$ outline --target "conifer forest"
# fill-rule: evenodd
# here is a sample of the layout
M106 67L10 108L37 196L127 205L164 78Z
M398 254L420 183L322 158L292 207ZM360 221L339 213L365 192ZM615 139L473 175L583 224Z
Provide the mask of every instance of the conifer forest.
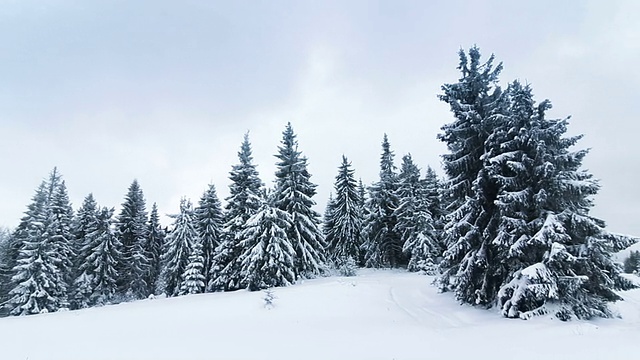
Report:
M589 151L581 147L581 136L568 136L569 118L548 118L551 101L535 97L532 85L516 80L508 82L501 78L503 63L474 46L459 52L457 67L460 76L442 85L438 98L451 109L437 138L423 140L443 143L447 147L440 164L422 165L420 160L394 151L393 138L380 134L379 165L379 179L364 184L346 153L335 167L335 182L324 210L317 209L317 190L304 153L305 143L299 143L293 122L283 128L281 142L274 145L275 182L265 185L254 161L250 134L238 135L237 162L231 169L213 169L228 174L229 196L221 199L215 185L204 186L200 199L183 198L178 209L161 209L144 195L144 184L133 179L120 204L103 204L89 193L81 204L71 207L63 169L54 167L34 191L18 225L0 236L0 314L6 316L39 314L101 306L163 296L172 297L211 292L255 291L288 286L303 280L338 274L350 277L360 268L392 268L435 276L434 286L464 305L497 309L503 317L526 319L547 314L562 320L614 317L608 305L621 299L617 291L635 287L613 254L635 244L637 238L607 231L604 220L590 215L601 184L582 164ZM171 214L171 223L160 223L163 213ZM624 265L637 271L638 261Z

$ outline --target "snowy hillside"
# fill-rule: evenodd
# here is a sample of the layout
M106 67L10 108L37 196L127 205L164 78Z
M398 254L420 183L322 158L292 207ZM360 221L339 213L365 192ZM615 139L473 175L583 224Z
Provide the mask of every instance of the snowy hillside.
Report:
M244 291L184 296L175 298L147 300L86 310L0 319L0 360L137 359L277 359L281 360L338 359L553 359L632 359L640 350L640 289L622 293L627 300L615 305L624 319L562 322L545 316L527 321L506 319L494 312L457 305L450 294L438 294L427 276L404 272L362 270L359 276L350 278L334 277L307 281L302 284L274 290L275 299L273 308L265 308L265 292Z

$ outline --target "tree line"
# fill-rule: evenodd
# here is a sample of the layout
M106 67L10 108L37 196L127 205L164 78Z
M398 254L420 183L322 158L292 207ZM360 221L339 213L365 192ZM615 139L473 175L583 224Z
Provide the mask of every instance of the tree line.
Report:
M498 80L503 64L494 64L494 55L483 61L478 47L459 52L459 80L443 86L439 98L450 107L454 120L444 125L438 139L446 144L448 152L442 156L443 180L428 166L423 175L410 154L403 155L398 168L388 137L383 137L378 180L368 186L357 180L351 162L343 155L323 217L314 210L316 189L291 124L286 125L277 154L276 180L272 189L264 186L254 165L249 137L245 135L230 175L230 193L223 206L213 185L209 185L196 205L184 198L170 228L161 226L156 204L148 213L143 192L137 181L132 182L117 217L113 208L100 207L90 193L76 212L71 208L64 180L56 168L38 188L21 221L0 246L0 297L5 313L21 315L80 308L139 299L159 294L170 296L241 289L260 290L332 273L352 274L356 267L400 267L437 276L435 282L442 291L452 291L461 303L500 308L504 317L525 318L550 313L561 319L612 316L606 303L621 299L614 291L634 286L621 275L621 265L612 260L612 253L628 247L638 239L608 232L603 221L588 214L600 187L593 175L581 167L588 150L572 150L582 136L566 136L568 119L548 119L546 113L552 106L548 100L536 103L531 85L513 81L503 88Z

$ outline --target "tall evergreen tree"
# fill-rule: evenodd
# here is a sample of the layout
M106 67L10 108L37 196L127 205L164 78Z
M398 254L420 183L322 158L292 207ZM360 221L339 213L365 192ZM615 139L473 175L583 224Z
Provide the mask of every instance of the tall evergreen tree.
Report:
M10 261L10 249L12 240L11 237L11 232L6 228L0 226L0 304L3 303L7 295L10 290L9 286L10 286L11 269L7 267ZM6 313L0 305L0 316L2 316Z
M9 299L6 303L13 315L23 315L55 311L69 305L67 296L68 282L66 275L68 275L71 252L68 246L69 227L71 214L65 187L58 171L54 168L48 179L39 186L30 205L15 233L13 247L18 250L12 270L11 285L12 289L9 293Z
M143 192L137 180L134 180L130 186L117 221L117 234L119 241L123 247L122 251L124 256L124 261L118 270L119 275L119 288L121 293L138 300L146 297L150 294L151 290L146 282L149 273L150 259L150 255L147 250L148 231L146 205Z
M223 230L224 220L220 202L217 195L215 186L211 183L208 188L201 197L198 207L194 210L194 218L196 223L196 227L201 246L203 260L202 264L205 270L205 285L210 281L210 271L215 254L215 250L219 247L223 239Z
M198 239L194 244L188 259L188 263L182 276L182 281L180 287L180 295L203 293L205 289L204 260L202 242Z
M496 203L500 210L501 220L495 241L509 270L504 286L498 292L498 303L505 316L527 318L534 315L551 312L561 319L577 318L607 317L612 315L606 302L622 299L613 291L631 286L620 274L620 267L612 261L611 254L632 244L636 239L606 232L604 222L589 215L593 197L599 191L599 184L589 172L580 169L587 150L570 151L582 136L564 137L568 124L567 120L546 119L545 113L551 106L548 100L536 106L530 87L514 82L508 87L509 115L498 125L488 140L502 144L488 154L490 172L497 178L500 188Z
M426 188L420 178L420 170L413 162L411 154L403 156L401 169L398 178L398 188L397 192L398 206L393 212L397 220L394 230L398 234L403 245L403 251L409 256L408 271L424 271L431 274L435 273L436 260L440 251L434 226L434 222L428 207Z
M406 265L407 261L402 251L403 247L400 236L394 231L397 220L394 212L398 205L397 190L398 185L394 162L394 155L391 149L386 133L383 138L382 147L380 178L378 182L372 185L369 190L369 198L367 202L367 215L365 231L366 237L362 247L365 252L366 267L375 267L388 266L395 267Z
M84 244L81 253L84 257L79 269L79 275L75 282L76 287L75 300L80 307L105 304L115 300L118 288L117 283L118 277L117 266L122 263L122 247L112 228L114 208L104 208L98 210L92 224L88 226L89 230L86 234Z
M359 196L357 184L354 177L354 172L348 159L343 155L338 174L336 177L334 188L336 195L326 207L331 210L327 213L326 230L327 248L328 256L336 263L345 263L349 258L357 262L360 258L360 248L363 242L362 230L363 224L362 216L359 206L361 200Z
M70 289L75 275L74 271L73 262L75 259L73 235L71 230L73 215L73 211L68 196L65 183L62 179L59 184L53 190L49 207L49 218L47 224L47 234L51 245L57 256L56 265L59 270L64 283L64 288L60 296L66 298Z
M506 273L503 263L499 262L497 250L493 242L496 234L499 215L496 205L498 186L485 166L485 156L489 147L499 145L486 143L494 123L504 116L502 91L496 83L503 65L493 66L494 56L490 57L486 63L481 63L479 48L474 47L469 50L469 56L461 49L459 69L463 75L457 83L443 85L440 99L449 104L455 118L454 122L442 127L443 133L439 135L439 139L445 142L449 150L443 157L443 167L449 179L447 186L448 195L451 200L450 213L445 229L447 249L442 263L443 274L439 280L442 290L452 289L459 300L467 303L489 305L495 300L495 295Z
M242 266L241 271L241 284L250 290L254 291L271 287L291 285L295 280L295 274L294 259L296 254L288 236L287 231L291 226L292 217L287 213L266 203L259 212L250 218L245 229L240 233L241 245L244 250L239 259Z
M72 232L74 240L73 247L75 255L73 263L74 267L73 282L71 290L72 295L71 304L72 308L84 308L90 306L89 301L92 289L91 284L91 279L87 274L83 274L82 268L86 260L90 254L86 245L88 244L87 234L91 233L96 229L98 212L98 206L91 192L85 198L74 219L72 226Z
M319 227L320 223L320 215L311 207L316 204L312 198L316 193L316 185L309 180L311 176L307 169L307 160L298 149L298 143L290 122L283 133L283 138L279 147L277 156L276 187L273 194L275 206L291 215L291 228L287 230L289 238L296 252L294 260L296 277L313 277L320 273L325 261L324 252L325 245L323 236Z
M233 166L229 176L231 183L229 187L230 195L226 199L227 203L224 219L224 237L215 252L211 267L204 269L210 272L207 287L208 291L223 290L234 290L240 288L240 279L241 264L238 259L245 250L240 243L240 234L244 229L249 219L258 212L263 202L261 189L263 185L253 162L251 146L248 135L245 134L238 156L239 163Z
M160 275L162 267L161 255L166 236L165 232L160 223L157 205L154 202L149 217L148 234L147 251L149 255L149 273L147 281L150 292L154 292L157 288L158 279Z
M325 207L325 211L323 217L322 229L325 239L325 243L329 244L333 241L331 232L332 232L335 225L334 221L335 201L333 197L333 193L329 193L329 198Z
M425 171L425 175L422 181L427 208L433 220L433 225L437 242L441 251L438 257L442 256L442 252L446 249L445 245L444 226L446 219L446 199L443 199L444 188L442 183L435 171L429 165Z
M441 137L447 144L451 153L444 156L445 169L450 178L449 191L453 211L447 225L448 246L443 263L444 274L439 280L444 289L452 289L460 301L476 304L501 306L504 316L525 318L549 312L564 320L575 317L611 316L607 302L620 299L613 290L630 286L620 275L620 267L611 260L611 253L629 245L637 239L606 232L604 222L589 215L593 197L600 187L589 172L580 169L587 150L569 151L581 137L564 137L568 120L549 120L544 117L551 104L547 100L536 106L529 87L515 82L503 93L496 85L500 66L493 70L492 59L481 65L479 50L472 48L469 53L470 60L461 52L462 79L456 84L442 86L445 94L440 97L449 104L456 117L455 122L444 127Z
M177 296L180 292L180 287L182 280L182 276L188 264L193 245L197 240L197 234L191 202L183 198L180 204L180 213L172 216L175 220L173 229L167 236L162 256L163 268L161 276L160 290L169 296Z

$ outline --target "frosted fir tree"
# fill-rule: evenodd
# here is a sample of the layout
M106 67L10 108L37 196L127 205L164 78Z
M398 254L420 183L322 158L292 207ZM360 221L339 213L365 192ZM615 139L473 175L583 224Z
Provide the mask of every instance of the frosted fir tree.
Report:
M118 300L118 266L123 262L122 246L113 229L113 217L114 209L103 207L98 212L91 231L85 235L85 244L80 252L86 256L80 266L80 274L75 283L77 289L75 298L80 304L89 306L106 304Z
M72 223L73 247L75 255L73 262L74 267L73 280L71 291L72 295L71 304L71 308L84 308L90 306L88 301L92 291L92 277L82 273L80 269L83 265L83 263L89 255L86 251L87 240L86 235L94 231L97 224L98 206L91 192L85 198Z
M0 226L0 303L2 303L6 300L8 292L10 291L10 286L11 268L7 267L10 261L10 250L12 239L11 232L6 228ZM4 309L0 306L0 316L6 315Z
M325 238L325 242L328 244L332 242L332 232L335 224L334 222L334 218L333 214L335 210L335 202L333 197L333 193L329 193L329 198L326 205L325 210L323 217L322 230Z
M63 185L61 177L55 167L47 180L43 182L36 191L35 195L14 235L14 244L19 245L12 270L11 288L5 305L13 315L24 315L56 311L61 308L68 306L68 283L65 275L68 270L66 266L70 261L70 252L64 238L69 225L65 220L69 214L70 209L65 202L66 189Z
M425 172L425 176L421 181L427 208L433 221L433 225L437 242L440 249L439 257L441 257L442 253L445 249L445 241L444 228L447 214L446 209L447 208L446 201L443 197L444 190L442 182L432 167L428 166Z
M380 166L380 179L370 187L368 200L366 206L368 214L366 219L365 238L362 248L365 253L365 266L370 267L382 267L386 266L395 267L406 265L407 260L403 252L403 246L400 236L394 231L397 220L394 212L398 205L397 189L398 185L397 176L395 172L394 155L391 149L386 133L383 138Z
M291 225L292 218L288 213L266 203L261 210L249 219L245 229L240 233L241 246L244 250L239 259L241 266L241 284L250 290L255 291L272 287L285 286L294 283L296 278L294 260L296 254L287 232Z
M49 218L46 222L46 233L48 242L54 255L53 260L56 267L59 271L61 292L57 295L61 300L65 308L69 306L67 299L68 294L74 275L73 261L75 256L72 246L72 241L71 224L73 216L73 211L68 197L67 190L64 180L60 180L59 184L52 188L51 197L48 214Z
M230 194L226 199L227 204L224 219L224 237L215 252L211 267L207 269L210 273L207 291L235 290L240 288L240 279L241 264L238 257L247 249L241 248L239 234L243 231L248 220L257 213L263 204L262 191L263 184L260 178L256 166L253 162L251 146L248 135L245 134L238 156L239 164L233 165L229 177L232 182L229 186Z
M91 226L95 226L98 209L98 205L92 193L90 193L85 197L81 206L78 210L76 215L72 223L72 232L74 240L73 247L78 258L86 258L86 254L81 254L80 250L83 246L86 234L94 230Z
M194 219L196 223L196 229L200 240L203 260L203 266L205 270L205 285L210 281L209 269L210 271L213 259L215 255L215 251L220 245L223 239L223 225L224 220L221 205L217 195L215 186L211 183L202 196L199 203L194 212Z
M550 313L563 320L574 318L609 317L613 315L606 303L621 299L614 291L632 286L620 274L620 267L611 259L611 254L627 247L638 239L606 232L604 222L589 215L593 197L599 191L599 184L590 173L580 168L588 150L570 151L582 136L565 137L568 120L546 119L545 112L552 107L547 99L536 106L530 87L514 82L508 87L509 115L496 128L489 140L502 144L488 155L491 172L499 179L500 189L496 203L502 215L495 241L509 266L505 285L500 288L497 301L505 316L527 319L532 316Z
M436 273L436 261L441 251L438 242L433 219L428 207L426 190L420 178L420 170L413 162L411 155L404 155L398 181L398 188L397 193L399 204L394 212L397 220L394 230L400 236L400 240L403 244L403 250L409 257L407 268L410 271L422 271L432 275Z
M173 230L167 235L162 256L163 269L161 274L160 291L170 296L175 296L179 294L182 280L182 276L188 264L193 244L197 241L197 234L191 202L183 198L180 204L180 213L172 216L174 220Z
M443 85L440 99L448 104L455 118L453 122L442 127L443 132L437 137L446 144L449 152L443 156L443 166L449 180L446 186L447 196L451 202L449 209L448 221L445 227L447 249L444 253L441 268L443 272L438 282L442 291L450 290L454 291L457 299L467 303L489 306L493 303L504 278L504 265L494 242L500 215L495 203L497 199L498 184L486 166L486 155L489 148L500 144L487 143L488 137L493 131L494 123L504 116L503 93L497 84L502 65L493 66L494 56L482 63L479 48L472 47L468 55L461 49L459 69L462 76L457 83Z
M283 138L277 154L276 186L273 194L274 204L277 208L288 213L291 217L291 227L287 232L290 240L296 252L294 260L296 277L313 277L321 273L325 260L324 251L325 245L323 235L320 229L320 215L312 207L316 204L312 198L316 193L316 185L309 180L311 176L307 169L307 160L298 149L298 143L290 122L283 133Z
M362 214L359 205L361 201L357 183L354 176L354 171L351 167L351 164L344 155L334 184L335 196L327 206L328 211L325 217L325 230L328 256L333 262L339 266L345 263L350 259L355 262L360 259L360 251L363 241L363 236L362 231L363 223Z
M151 291L146 281L148 277L150 264L150 255L147 250L148 231L146 205L143 192L137 180L134 180L129 188L120 213L118 216L116 226L118 238L123 247L122 249L124 261L118 271L120 275L119 282L119 287L122 294L135 299L147 298Z
M204 261L202 241L196 241L193 247L190 255L188 259L188 263L182 276L182 280L180 288L180 295L204 293L205 288Z
M162 267L161 255L165 240L166 234L160 223L157 205L154 202L149 217L148 232L147 251L149 255L149 272L147 280L147 283L151 292L155 292L157 288L158 282Z

